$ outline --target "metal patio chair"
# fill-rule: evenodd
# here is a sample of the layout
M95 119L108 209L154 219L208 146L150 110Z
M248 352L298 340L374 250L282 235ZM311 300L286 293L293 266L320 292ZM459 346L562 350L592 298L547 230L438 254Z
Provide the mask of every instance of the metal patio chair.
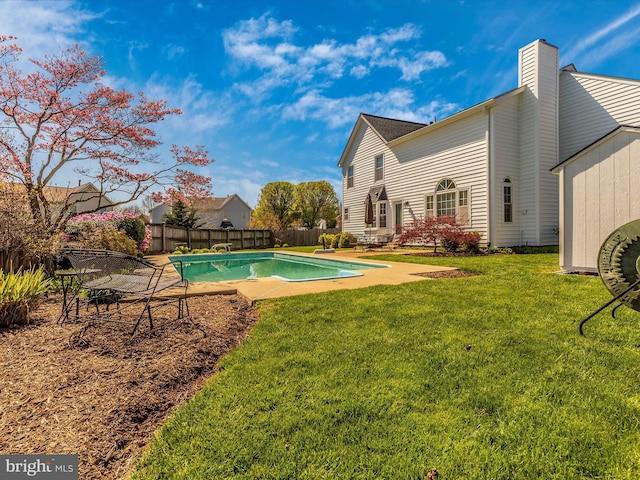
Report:
M134 326L130 335L134 335L146 315L150 326L153 330L153 311L169 306L177 308L177 320L189 316L187 297L188 281L183 279L181 262L177 265L178 275L172 274L171 270L166 269L171 263L156 265L142 258L107 250L75 249L62 249L59 254L69 259L81 287L86 290L86 313L80 314L80 295L75 296L75 318L92 321L107 321ZM163 295L170 288L179 288L181 293L172 295ZM68 301L64 317L68 318L73 302Z

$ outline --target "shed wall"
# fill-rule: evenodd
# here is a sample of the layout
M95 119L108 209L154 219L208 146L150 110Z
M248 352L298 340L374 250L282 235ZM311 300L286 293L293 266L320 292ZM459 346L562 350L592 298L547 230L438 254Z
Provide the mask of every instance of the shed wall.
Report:
M575 158L564 167L561 175L562 183L561 193L564 205L564 224L561 234L561 268L568 271L597 271L597 259L600 246L613 230L630 221L640 218L640 202L635 201L634 192L640 191L640 133L623 131L596 147Z

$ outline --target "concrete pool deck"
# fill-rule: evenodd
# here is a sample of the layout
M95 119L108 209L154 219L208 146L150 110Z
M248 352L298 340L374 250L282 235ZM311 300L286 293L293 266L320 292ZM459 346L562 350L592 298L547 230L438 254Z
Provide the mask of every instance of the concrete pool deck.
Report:
M449 267L373 260L365 257L383 254L403 255L407 252L367 252L339 251L335 253L309 254L282 250L287 253L317 258L338 259L390 265L389 268L370 269L361 271L362 276L300 282L288 282L272 278L267 278L213 282L189 282L188 296L223 294L238 294L244 297L252 303L259 300L338 290L363 288L376 285L396 285L410 282L430 280L420 274L457 269ZM168 255L154 255L147 257L153 262L160 264L168 262Z

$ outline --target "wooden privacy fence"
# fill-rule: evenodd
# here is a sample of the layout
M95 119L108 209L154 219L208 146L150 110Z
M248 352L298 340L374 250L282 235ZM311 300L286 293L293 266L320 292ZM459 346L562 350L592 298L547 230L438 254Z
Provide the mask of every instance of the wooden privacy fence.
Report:
M320 235L324 233L329 234L341 233L341 229L337 228L329 229L319 229L306 230L290 230L274 232L275 240L281 244L287 244L290 246L312 246L319 245L318 239Z
M268 230L225 229L221 230L207 229L191 229L163 224L149 224L151 231L152 239L148 253L155 253L171 251L175 250L179 244L186 245L189 249L210 248L216 244L227 243L232 243L231 250L266 248L273 246L273 233Z

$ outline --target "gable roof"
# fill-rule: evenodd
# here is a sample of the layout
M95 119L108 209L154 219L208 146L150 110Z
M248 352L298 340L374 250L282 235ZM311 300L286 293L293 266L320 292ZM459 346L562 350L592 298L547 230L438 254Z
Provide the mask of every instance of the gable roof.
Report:
M100 194L100 190L95 187L92 183L87 183L74 187L46 186L43 187L43 193L50 202L64 202L71 194L78 193L87 193L96 194L95 197L102 196L108 203L107 207L113 203L105 194Z
M388 118L367 114L361 113L361 115L386 143L426 126L426 124Z
M63 203L73 194L80 194L85 193L97 198L100 197L106 202L104 206L107 207L113 205L113 203L105 194L101 194L99 189L95 187L92 183L87 183L74 187L65 187L46 185L42 187L42 192L49 203ZM15 188L26 188L22 183L4 182L2 184L11 185Z
M236 201L240 202L245 205L251 211L251 207L242 199L236 194L233 194L226 197L202 199L193 203L195 207L200 210L211 210L216 211L220 210L231 201Z
M621 132L640 133L640 127L631 125L620 125L593 142L549 170L553 173L558 174L563 167L574 159L588 151L598 146L611 138Z
M407 140L450 124L475 113L486 110L515 95L519 95L526 90L526 86L520 86L458 112L441 120L427 124L398 120L361 113L358 118L338 163L338 166L342 166L352 145L355 140L357 131L363 122L374 130L374 131L386 145L391 146L395 145Z
M386 189L384 185L380 185L378 186L374 186L370 188L368 195L372 197L372 201L376 202L380 201L384 201L388 200Z

